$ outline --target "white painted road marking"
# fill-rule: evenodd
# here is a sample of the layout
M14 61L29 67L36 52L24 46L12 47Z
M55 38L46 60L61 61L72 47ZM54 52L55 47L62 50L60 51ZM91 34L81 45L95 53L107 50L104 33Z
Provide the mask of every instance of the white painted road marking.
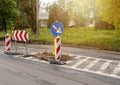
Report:
M110 60L109 60L105 62L100 68L97 72L102 72L109 66L112 61Z
M28 58L24 58L27 59L32 59L34 57L26 57Z
M120 76L116 74L119 73L120 73L120 66L120 62L116 60L110 60L106 59L96 58L84 56L79 56L79 58L77 56L75 60L77 60L79 61L77 62L76 63L71 65L72 66L66 65L63 66L65 67L77 70L88 72L97 74L106 76L110 77L119 78L120 80ZM105 73L103 72L107 69L109 69L109 65L113 63L114 62L119 63L115 68L114 66L114 69L112 73L110 74ZM102 64L101 65L97 71L91 70L89 69L91 68L95 65L99 63L100 60L106 61L104 62L106 63ZM76 67L79 66L81 64L86 62L87 60L89 63L89 59L96 59L94 60L88 65L84 68L83 69L81 68ZM80 59L80 57L84 57L84 59L80 60L77 59ZM74 61L70 62L69 64L73 62Z
M97 63L99 63L97 62L101 59L97 59L95 60L83 69L88 70L92 67Z
M115 68L112 73L112 75L115 75L120 72L120 62Z
M78 62L71 66L73 68L75 68L81 64L89 59L90 58L86 58L82 60L79 60Z

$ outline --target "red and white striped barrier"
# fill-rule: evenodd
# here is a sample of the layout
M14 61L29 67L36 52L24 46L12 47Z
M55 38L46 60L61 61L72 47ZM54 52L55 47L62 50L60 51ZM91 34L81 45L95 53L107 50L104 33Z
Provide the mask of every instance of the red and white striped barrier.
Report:
M55 42L55 61L60 61L61 59L61 41L60 37L56 37Z
M10 52L11 50L11 39L9 34L6 34L5 39L5 50L6 52Z
M12 39L16 41L21 41L28 42L29 40L28 36L28 32L26 31L25 31L16 30L12 31Z

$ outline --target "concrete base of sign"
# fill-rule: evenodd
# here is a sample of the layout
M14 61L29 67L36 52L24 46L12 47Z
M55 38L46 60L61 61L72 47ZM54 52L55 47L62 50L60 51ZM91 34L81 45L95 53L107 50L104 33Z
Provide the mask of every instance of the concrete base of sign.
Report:
M4 52L4 54L11 55L23 55L21 53L13 52Z
M52 60L51 59L50 64L64 65L67 63L63 60L58 61Z

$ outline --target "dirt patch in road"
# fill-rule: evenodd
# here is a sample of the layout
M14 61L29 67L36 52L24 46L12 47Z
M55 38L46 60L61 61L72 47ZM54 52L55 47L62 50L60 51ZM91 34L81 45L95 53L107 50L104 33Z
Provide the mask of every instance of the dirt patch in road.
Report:
M39 53L34 55L34 57L44 60L54 59L55 57L56 56L52 53L42 52L44 53ZM74 58L68 55L62 54L61 57L62 60L67 61L73 60Z
M53 53L52 53L42 52L44 53L39 53L31 55L25 55L21 57L31 57L31 56L35 58L49 62L51 64L63 65L67 64L66 61L70 61L74 60L74 57L64 54L61 55L61 60L60 61L56 61L55 59L55 55L54 57Z

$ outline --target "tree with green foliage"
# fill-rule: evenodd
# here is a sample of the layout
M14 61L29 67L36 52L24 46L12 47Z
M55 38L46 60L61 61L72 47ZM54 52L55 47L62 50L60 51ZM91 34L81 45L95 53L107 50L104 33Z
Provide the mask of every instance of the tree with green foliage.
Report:
M18 8L20 12L21 15L20 19L21 19L26 22L28 21L29 21L29 23L31 27L33 33L35 34L39 34L38 31L39 33L38 28L39 30L38 25L38 12L39 8L38 10L39 6L38 8L39 4L39 0L16 0L16 1L18 4ZM27 21L26 20L25 21L23 17L25 17L26 18L27 16ZM24 15L26 16L21 16L23 15Z
M66 5L68 6L66 6L68 10L69 14L71 20L75 21L76 25L80 27L86 26L92 21L93 21L94 18L96 14L96 10L95 3L94 1L96 0L69 0L71 1L66 1Z
M67 11L62 7L64 6L58 3L54 3L48 7L49 9L49 16L48 27L50 27L50 26L53 22L58 21L62 22L65 27L69 26L68 25L68 20L69 22L68 18L69 20L68 15L68 11Z
M18 14L17 10L16 9L16 4L14 0L0 0L0 25L2 25L1 28L2 26L1 30L2 28L6 33L7 29L7 25L10 25L10 23L14 23L14 20L17 18Z
M76 24L76 26L83 26L84 21L85 22L82 14L80 6L81 6L79 2L76 3L76 0L75 1L71 0L72 1L67 1L63 2L65 3L65 7L64 5L65 8L68 12L69 17L69 21L74 21ZM79 18L78 19L78 17L79 17Z
M116 29L120 29L120 0L96 0L96 2L99 12L98 17L99 15L102 19L104 21L110 24L113 24L114 25Z
M86 23L86 16L85 16L86 14L84 10L83 3L81 1L75 0L75 1L71 1L71 2L70 1L68 5L71 6L69 8L70 13L69 13L74 21L75 21L77 27L78 26L78 27L84 27ZM69 5L69 4L72 4L72 5ZM72 7L71 7L72 6Z
M23 8L20 2L20 0L15 0L16 4L17 4L17 8L16 8L19 12L19 17L15 22L15 28L13 29L23 29L22 25L23 26L24 24L25 28L28 27L30 27L30 21L29 21L26 13L25 12L24 10L23 12ZM22 23L19 23L19 27L17 27L17 23L20 22Z

